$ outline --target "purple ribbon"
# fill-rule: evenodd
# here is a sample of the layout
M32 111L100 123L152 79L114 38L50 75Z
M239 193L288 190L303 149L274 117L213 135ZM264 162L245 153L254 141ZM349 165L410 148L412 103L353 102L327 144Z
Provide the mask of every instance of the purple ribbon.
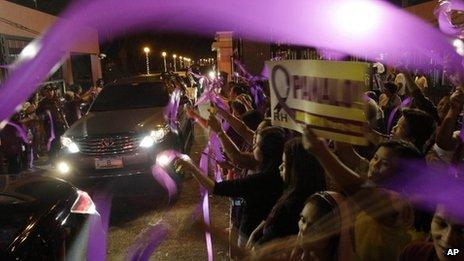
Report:
M278 102L278 106L282 109L288 114L291 119L295 120L295 113L286 103L287 98L290 93L291 86L290 85L290 76L288 72L283 66L279 65L275 65L272 70L271 79L272 83L272 87L273 89ZM285 75L285 86L277 86L277 83L275 78L276 74L279 70L283 72ZM286 96L285 98L280 95L279 89L283 89L281 88L285 88L286 92Z
M250 92L253 98L253 101L256 108L262 108L263 102L265 100L265 96L261 86L258 82L258 81L263 80L267 80L267 78L262 76L261 77L257 76L254 76L251 74L246 70L244 65L238 60L234 60L234 64L236 65L239 70L238 76L243 79L247 82L250 88ZM263 69L267 69L266 64Z
M177 193L177 188L176 184L173 180L169 175L165 169L161 167L156 165L156 166L152 167L152 174L155 179L165 190L168 194L169 203L172 199Z
M166 106L164 110L164 117L171 129L176 133L178 133L177 118L180 102L181 92L179 88L176 88L171 95L169 103Z
M201 204L202 206L204 223L208 226L210 225L210 217L208 195L208 191L203 187L201 187L200 190L202 199ZM205 232L205 237L208 257L208 261L212 261L213 259L213 251L212 240L210 232L206 231ZM203 155L200 160L200 170L201 168L203 174L207 176L208 175L209 165L209 158ZM209 147L206 147L204 153L205 151L206 155L209 153Z
M408 106L412 103L412 99L409 97L408 97L402 101L401 104L393 109L388 116L387 127L387 134L391 134L389 133L391 132L394 118L398 110Z
M55 138L55 135L54 124L52 116L49 110L46 111L46 112L49 118L50 128L50 135L49 139L47 143L47 150L50 151L51 149L51 144Z
M107 248L107 237L108 233L109 219L111 211L112 195L105 192L99 192L92 195L92 198L99 214L97 215L91 215L90 220L89 238L87 245L87 260L106 260Z
M17 124L13 122L9 121L8 120L6 124L7 124L15 128L19 136L23 141L24 143L28 144L32 141L30 141L26 132L24 128L25 127L20 126Z
M168 234L168 229L164 225L160 223L153 226L138 236L138 238L133 245L129 248L127 258L126 260L133 261L143 261L148 260L152 254L156 249L166 238Z

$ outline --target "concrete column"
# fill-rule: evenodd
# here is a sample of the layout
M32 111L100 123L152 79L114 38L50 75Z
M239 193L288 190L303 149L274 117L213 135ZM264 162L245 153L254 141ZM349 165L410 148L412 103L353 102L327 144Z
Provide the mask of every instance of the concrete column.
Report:
M99 55L93 54L90 55L91 61L92 79L93 85L95 86L98 79L102 78L102 73L101 62L98 56Z
M217 52L217 61L218 71L222 71L227 73L228 77L227 81L230 81L232 78L232 66L233 66L231 57L233 57L233 32L216 32L216 40L212 45L212 50Z
M65 81L66 84L72 84L74 83L73 78L72 66L71 59L71 55L67 56L65 61L62 66L63 77Z

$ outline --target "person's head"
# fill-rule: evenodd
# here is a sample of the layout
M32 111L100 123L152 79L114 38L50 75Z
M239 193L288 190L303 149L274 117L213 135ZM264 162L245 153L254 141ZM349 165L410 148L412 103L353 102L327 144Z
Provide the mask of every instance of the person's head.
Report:
M238 101L231 101L230 104L230 108L231 106L232 113L235 117L239 118L246 112L246 108L244 104Z
M103 88L104 84L103 78L102 80L101 78L97 80L96 83L96 87L98 87Z
M391 81L384 83L384 91L387 96L391 96L396 94L399 88L398 87L394 82L389 82Z
M366 96L373 100L377 102L378 101L378 97L376 93L373 91L368 91L364 93Z
M52 85L48 84L43 88L43 90L42 95L46 98L53 98L55 93L53 88Z
M432 220L431 225L431 234L435 250L438 257L440 261L447 260L457 260L450 258L452 256L446 256L445 253L448 249L459 249L460 252L464 251L464 222L458 222L444 205L440 204L436 209L435 214ZM464 253L459 253L458 255L462 256Z
M392 137L396 139L403 139L411 142L422 152L424 145L433 133L435 130L435 122L432 117L423 111L416 109L402 109L402 115L395 126L392 129Z
M283 150L285 142L285 133L282 128L276 127L266 127L256 132L255 133L253 144L253 154L256 160L260 162L261 169L270 169L275 168L276 170L281 163Z
M256 131L257 130L259 125L263 120L263 116L258 111L254 110L244 113L241 117L242 121L244 122L247 127L254 131Z
M74 84L70 86L70 90L76 94L78 95L82 94L82 88L81 86L77 84Z
M258 131L266 127L268 127L272 126L272 119L268 117L267 117L263 119L259 124L257 128L257 132Z
M376 182L382 181L389 178L402 171L403 166L401 162L412 160L421 160L423 157L421 153L412 143L402 140L392 140L385 142L381 143L369 163L368 178Z
M399 90L406 86L406 79L404 74L402 73L398 73L400 74L397 74L394 81L397 86L398 86L398 90Z
M310 195L317 191L321 191L325 189L325 180L324 169L316 158L309 151L305 150L301 138L297 137L286 142L283 155L282 156L282 163L279 168L281 176L284 181L290 188L300 192L304 192Z
M427 79L423 76L419 77L415 80L415 82L418 87L422 92L426 92L428 88L428 84Z
M327 225L330 220L340 220L339 212L337 210L337 205L334 199L326 192L320 192L314 194L308 198L300 215L300 219L298 223L299 231L298 236L300 244L302 243L301 247L306 250L317 252L321 251L333 253L337 252L339 240L339 233L329 233L333 231L340 231L340 222L333 222L333 226L327 229L321 229L321 226Z

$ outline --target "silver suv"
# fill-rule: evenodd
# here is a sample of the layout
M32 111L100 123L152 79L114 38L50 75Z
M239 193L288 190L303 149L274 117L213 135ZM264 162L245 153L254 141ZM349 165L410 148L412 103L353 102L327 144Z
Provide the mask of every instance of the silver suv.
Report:
M164 74L138 77L121 80L115 83L105 86L91 106L89 112L70 127L61 138L62 148L57 165L57 171L61 177L77 183L83 180L98 180L128 177L130 178L146 176L151 178L151 167L155 162L157 154L161 151L171 149L182 151L187 151L193 139L193 122L186 116L185 107L192 105L192 101L187 97L184 87L176 75ZM178 132L171 130L163 116L164 108L168 103L172 92L176 87L180 87L182 91L180 106L177 121Z

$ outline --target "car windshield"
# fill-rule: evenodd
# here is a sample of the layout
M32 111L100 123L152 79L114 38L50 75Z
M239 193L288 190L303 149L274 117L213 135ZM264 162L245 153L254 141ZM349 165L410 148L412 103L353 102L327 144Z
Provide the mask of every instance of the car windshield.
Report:
M90 110L95 111L121 110L142 108L161 107L166 106L169 100L169 96L166 90L164 82L149 82L147 83L117 84L105 87L95 100Z

